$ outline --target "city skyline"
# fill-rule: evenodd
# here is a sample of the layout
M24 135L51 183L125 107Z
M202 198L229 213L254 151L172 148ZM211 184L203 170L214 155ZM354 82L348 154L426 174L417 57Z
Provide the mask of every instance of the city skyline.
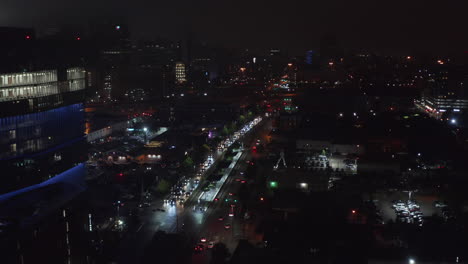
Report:
M461 34L464 30L463 13L468 7L466 2L453 3L449 5L441 6L434 2L414 2L394 1L390 3L382 4L371 1L352 3L337 0L324 2L297 1L295 5L278 2L249 2L242 0L235 2L221 2L207 1L194 3L189 1L175 3L169 2L154 2L148 3L117 1L102 1L98 3L90 1L81 1L79 5L71 5L66 1L53 1L28 3L28 9L24 9L21 1L2 3L0 7L0 25L8 26L36 27L39 31L52 27L59 27L65 25L86 25L92 20L118 17L129 24L134 37L147 36L162 36L173 40L191 38L195 38L228 47L243 48L268 48L277 47L290 50L294 53L301 53L306 50L319 47L321 39L325 36L334 36L341 47L348 49L371 50L393 53L426 52L464 54L468 45L468 37Z
M17 1L0 3L0 243L2 264L116 264L174 263L179 264L285 264L468 263L468 96L468 36L462 34L467 3L393 2L308 1L300 0L293 2L187 0L145 3L141 1Z

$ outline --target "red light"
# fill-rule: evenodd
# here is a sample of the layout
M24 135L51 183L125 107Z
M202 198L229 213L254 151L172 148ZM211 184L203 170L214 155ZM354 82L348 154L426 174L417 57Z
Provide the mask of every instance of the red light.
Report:
M352 214L355 214L357 212L354 210L352 210Z
M77 39L78 41L82 39L80 37L76 37L76 41Z
M124 173L119 173L119 177L120 175L122 178L123 174Z
M214 201L218 201L220 199L216 198L215 197Z
M30 35L26 35L25 38L29 40L31 37Z
M246 181L244 180L242 180L241 183L246 183Z
M262 197L260 197L260 201L264 201L264 198Z

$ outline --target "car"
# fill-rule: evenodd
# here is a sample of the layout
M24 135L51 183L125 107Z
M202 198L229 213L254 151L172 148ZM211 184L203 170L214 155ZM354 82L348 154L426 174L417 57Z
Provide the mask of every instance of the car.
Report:
M224 219L224 217L223 216L219 216L218 219L218 221L223 221Z
M199 253L203 252L204 248L204 245L200 244L199 244L195 246L194 251L195 253Z
M234 217L234 213L232 212L230 212L229 215L229 217Z
M200 242L204 243L208 240L204 237L202 237L201 239L200 237Z
M433 203L436 208L440 208L447 207L447 206L444 202L438 201L436 201Z
M226 229L230 229L231 228L231 224L227 223L224 225L225 230Z
M212 241L210 241L207 246L207 249L212 249L214 246L214 242Z

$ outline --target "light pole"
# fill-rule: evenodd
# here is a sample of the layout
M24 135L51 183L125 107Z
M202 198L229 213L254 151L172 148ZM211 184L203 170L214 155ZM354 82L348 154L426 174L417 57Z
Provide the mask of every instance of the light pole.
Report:
M145 144L149 143L147 141L147 136L148 128L146 127L143 128L145 139Z

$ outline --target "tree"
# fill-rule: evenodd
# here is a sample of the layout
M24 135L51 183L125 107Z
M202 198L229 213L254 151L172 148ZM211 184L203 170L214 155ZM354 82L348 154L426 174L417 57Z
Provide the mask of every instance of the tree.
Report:
M170 183L166 180L162 179L158 184L156 188L156 191L162 194L167 193L169 191L170 187Z
M203 144L202 147L206 152L210 152L211 150L210 146L206 145L208 144Z
M244 115L240 115L239 118L239 122L242 124L244 124L246 120L245 116Z
M230 133L233 133L237 130L237 126L236 122L232 122L230 126Z
M229 130L227 126L225 125L223 128L222 133L224 136L228 136L229 134Z
M183 162L183 166L186 168L192 168L194 163L191 157L189 156L187 156L185 160Z

